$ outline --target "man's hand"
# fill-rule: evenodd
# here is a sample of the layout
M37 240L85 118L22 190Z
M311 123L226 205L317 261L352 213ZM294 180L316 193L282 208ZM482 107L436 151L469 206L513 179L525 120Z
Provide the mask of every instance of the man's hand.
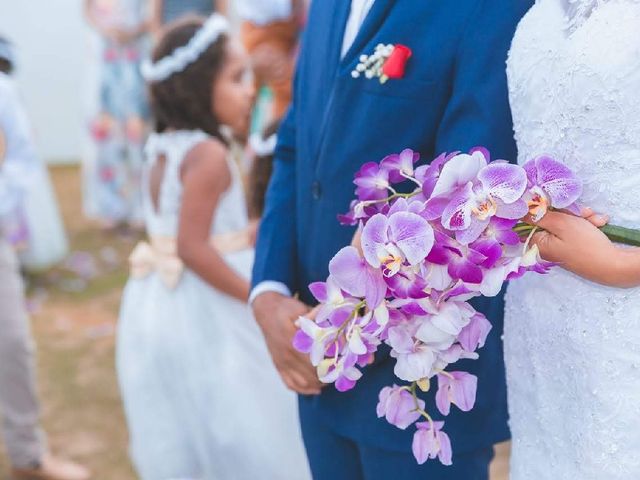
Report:
M295 322L299 316L305 315L310 311L309 307L297 300L274 292L266 292L257 296L252 305L255 317L262 330L273 361L284 382L288 388L300 394L310 395L319 394L322 386L317 377L316 371L305 355L295 350L292 343L296 330Z

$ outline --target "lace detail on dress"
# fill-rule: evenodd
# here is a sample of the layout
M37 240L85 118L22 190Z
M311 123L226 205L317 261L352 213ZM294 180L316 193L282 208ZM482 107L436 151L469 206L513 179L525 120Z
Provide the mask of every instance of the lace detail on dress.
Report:
M513 437L511 480L546 480L569 479L592 480L640 480L640 289L622 290L596 285L558 268L547 276L528 275L509 284L505 322L505 358L507 366L510 418ZM514 39L508 63L509 90L520 163L546 152L567 163L584 181L583 203L611 216L612 223L640 229L640 92L640 3L636 0L587 0L570 3L575 9L574 32L567 36L567 0L540 0L522 20Z
M564 0L567 16L567 28L570 34L572 34L585 23L596 10L601 6L611 1L612 0Z
M177 233L178 221L182 199L183 187L180 176L182 162L190 150L200 143L212 137L201 131L191 131L181 130L151 135L148 140L145 149L147 164L143 172L143 185L145 192L144 204L145 218L149 235L171 236L175 237ZM248 223L246 203L241 176L237 165L229 153L227 160L227 164L231 172L232 181L230 187L220 198L212 223L212 234L220 234L239 231L245 229ZM149 173L160 155L164 155L166 159L165 169L160 188L157 209L154 209L149 190Z
M567 11L567 26L570 33L572 33L583 24L583 22L587 20L594 10L600 5L606 2L608 0L565 0Z

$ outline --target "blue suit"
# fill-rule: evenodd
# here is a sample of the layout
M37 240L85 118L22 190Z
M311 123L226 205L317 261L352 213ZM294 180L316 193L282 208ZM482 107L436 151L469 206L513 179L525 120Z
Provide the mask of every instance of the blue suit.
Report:
M353 175L362 164L408 147L420 152L425 160L445 151L464 150L480 145L488 147L494 158L516 159L516 150L508 101L505 68L506 55L517 23L533 2L529 0L376 0L350 50L340 59L342 36L350 8L349 0L316 0L312 3L294 84L294 100L279 133L273 175L267 195L265 215L259 232L253 284L266 280L282 281L306 303L313 303L307 284L326 279L328 262L337 251L350 242L354 230L340 226L335 216L346 211L354 195ZM474 306L486 314L494 327L478 361L463 361L458 366L479 376L476 409L466 414L454 408L444 424L454 448L454 467L442 467L435 461L418 468L410 452L413 428L402 431L376 418L375 411L379 389L394 382L393 360L382 351L353 391L339 394L332 386L316 397L300 397L301 422L314 477L318 480L371 480L379 478L486 479L494 443L508 439L505 374L502 354L503 297L478 300ZM402 43L414 51L403 78L384 83L350 76L361 54L371 54L378 43ZM425 396L429 411L436 412L432 393Z

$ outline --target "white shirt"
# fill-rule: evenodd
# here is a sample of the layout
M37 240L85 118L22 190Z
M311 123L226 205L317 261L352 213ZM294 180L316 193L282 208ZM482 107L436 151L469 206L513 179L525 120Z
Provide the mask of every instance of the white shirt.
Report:
M343 40L341 52L341 58L345 55L353 43L361 27L375 0L352 0L350 12L343 36ZM285 284L275 281L262 281L251 292L249 298L249 304L253 303L256 297L262 293L271 292L279 293L286 296L291 296L291 292ZM257 0L254 2L247 2L246 0L241 3L260 3L265 0Z
M246 20L258 25L264 25L291 17L292 13L292 0L236 0L237 13L242 20Z
M341 53L341 58L343 58L353 43L362 25L374 2L374 0L352 0L350 13L343 36L343 41Z

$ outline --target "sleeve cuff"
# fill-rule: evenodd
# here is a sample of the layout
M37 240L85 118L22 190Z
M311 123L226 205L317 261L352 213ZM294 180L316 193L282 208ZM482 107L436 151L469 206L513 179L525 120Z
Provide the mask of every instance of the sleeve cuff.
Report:
M250 295L248 300L248 304L251 305L258 296L263 293L270 292L278 293L288 297L292 296L290 289L282 282L274 281L264 281L259 283L251 290Z

